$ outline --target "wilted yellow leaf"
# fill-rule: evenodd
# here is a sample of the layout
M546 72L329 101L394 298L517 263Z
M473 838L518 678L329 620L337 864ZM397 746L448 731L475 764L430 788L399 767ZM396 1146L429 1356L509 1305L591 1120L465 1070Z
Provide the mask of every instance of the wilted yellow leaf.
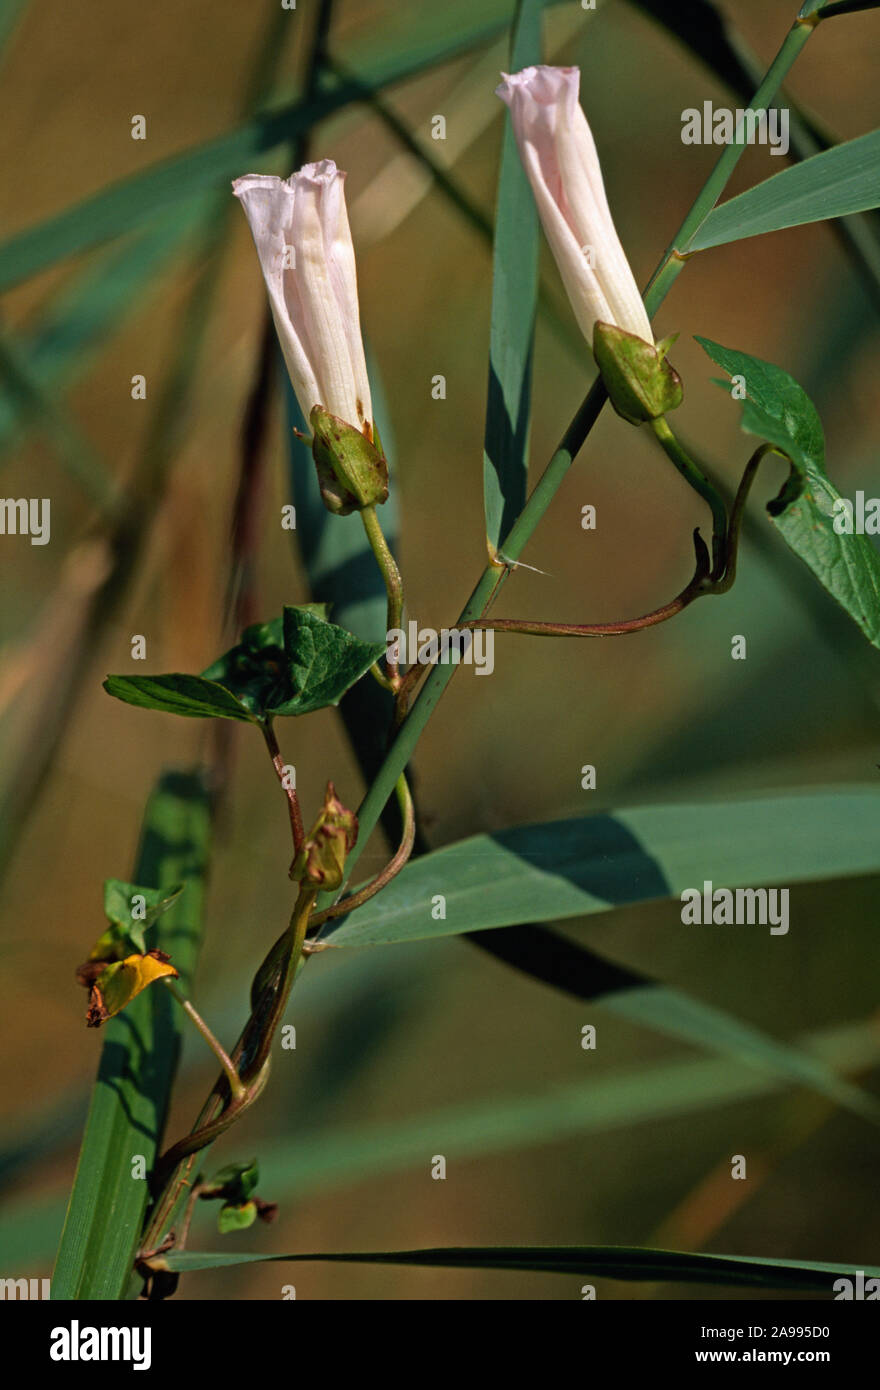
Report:
M156 950L143 954L133 954L120 961L109 964L91 985L91 990L87 1021L88 1027L97 1027L105 1020L117 1014L144 989L156 980L165 977L178 978L178 973L165 953Z

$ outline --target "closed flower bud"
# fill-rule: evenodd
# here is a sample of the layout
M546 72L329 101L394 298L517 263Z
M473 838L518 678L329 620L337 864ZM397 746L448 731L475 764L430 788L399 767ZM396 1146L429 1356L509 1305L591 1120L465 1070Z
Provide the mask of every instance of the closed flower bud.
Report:
M308 422L316 406L345 423L372 445L374 436L371 399L360 326L355 260L344 195L344 175L330 159L305 165L286 181L273 176L250 175L237 179L232 186L246 213L258 254L282 351L303 417Z
M338 889L343 884L345 859L357 840L358 826L356 815L345 807L337 796L332 782L328 782L322 810L308 834L291 872L291 878L331 891Z
M508 105L523 167L531 184L540 219L580 327L588 343L592 344L594 323L611 324L653 345L653 336L647 312L618 237L608 205L594 141L578 99L580 74L576 67L532 66L504 79L496 92Z

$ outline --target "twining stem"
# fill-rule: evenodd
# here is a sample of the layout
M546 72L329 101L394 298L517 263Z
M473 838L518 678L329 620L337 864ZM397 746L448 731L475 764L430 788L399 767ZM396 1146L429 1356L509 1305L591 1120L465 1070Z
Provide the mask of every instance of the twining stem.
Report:
M198 1199L206 1185L197 1181L193 1186L186 1204L180 1230L174 1243L174 1248L179 1251L184 1249L187 1240L195 1206Z
M164 983L200 1033L219 1061L226 1077L233 1100L240 1101L245 1097L246 1089L234 1064L219 1041L191 1003L177 988L170 977L164 977Z
M513 619L480 619L462 625L470 629L489 629L538 636L598 637L624 635L659 624L677 615L696 599L705 594L718 591L711 578L708 551L697 529L694 534L697 562L694 577L681 593L664 605L638 618L595 624L573 624Z
M557 449L505 541L503 549L507 566L500 572L496 561L489 563L475 588L456 626L481 618L498 593L536 526L548 508L572 461L598 416L607 398L602 381L597 380L562 437ZM358 812L359 839L347 857L346 870L350 873L409 760L423 729L457 668L455 663L437 663L430 669L409 714L400 727ZM335 894L319 901L322 907L334 900Z
M268 1075L268 1067L258 1082L249 1085L247 1104L227 1106L225 1074L219 1078L204 1104L194 1127L193 1134L199 1133L199 1142L186 1148L186 1141L182 1141L167 1151L157 1165L152 1180L152 1187L156 1195L142 1239L141 1249L144 1255L155 1251L159 1236L172 1218L182 1194L189 1184L190 1177L198 1159L198 1154L236 1120L260 1096ZM240 1057L247 1032L246 1028L231 1055L234 1062ZM206 1138L209 1123L217 1117L227 1121Z
M713 525L712 558L711 575L713 579L720 577L724 570L725 556L725 540L727 529L727 514L724 501L713 485L689 456L674 434L665 417L661 416L650 423L656 437L669 458L691 487L706 501L712 513Z
M400 871L410 858L415 838L415 817L413 801L405 776L401 774L396 785L396 790L403 828L400 844L393 857L373 880L353 894L330 907L312 915L309 921L309 927L318 926L333 918L346 914L365 903L389 883Z
M398 729L405 719L415 696L416 689L422 678L430 667L421 663L415 662L401 679L396 694L393 724L393 730ZM516 564L489 547L491 560L490 570L495 574L494 586L490 589L483 602L481 613L487 612L511 568L516 568Z
M377 663L374 662L370 667L370 673L383 688L392 693L396 693L396 688L390 679L386 676Z
M143 1236L142 1248L147 1258L172 1214L191 1173L195 1156L235 1123L260 1095L266 1083L271 1046L286 1005L300 961L310 913L318 890L309 884L300 888L287 929L272 947L257 974L260 987L252 1001L252 1013L228 1060L242 1083L245 1093L237 1097L230 1094L229 1078L225 1067L203 1107L192 1131L168 1149L156 1165L154 1184L156 1195L151 1216Z
M365 531L383 577L387 594L387 608L386 631L401 627L403 609L403 586L399 570L384 535L376 511L375 504L362 509L360 513ZM389 674L390 688L397 690L400 680L396 655L386 659Z
M752 484L762 461L770 453L774 453L783 458L788 457L773 444L763 443L754 452L748 462L737 491L731 511L726 544L727 557L724 575L713 586L714 592L721 593L730 589L736 577L738 547L745 507Z
M284 1012L302 954L310 914L314 906L318 891L314 885L301 884L287 930L268 954L265 963L275 961L275 976L264 983L255 1003L251 1022L257 1021L253 1046L246 1038L242 1074L246 1080L259 1077L269 1057L275 1032ZM260 980L263 970L262 966L256 978Z
M350 874L402 772L409 761L424 728L458 666L437 663L429 673L409 713L399 729L358 812L360 831L358 843L348 856L346 869ZM608 397L600 380L594 382L501 548L509 561L516 561L545 513L573 461L586 440ZM652 276L644 297L649 316L654 316L687 260L687 250L698 229L717 202L745 148L741 130L737 142L727 145ZM815 27L817 17L804 15L796 20L749 106L755 112L766 110ZM499 585L497 565L490 563L478 582L456 626L481 617Z
M696 599L709 594L723 594L731 588L735 580L739 542L746 503L759 466L767 454L774 453L791 463L786 454L774 444L765 442L756 449L748 461L728 518L723 507L721 516L715 516L714 559L710 566L708 551L697 529L694 533L696 568L693 578L681 593L668 603L638 618L595 624L574 624L512 619L481 619L460 624L467 629L490 629L503 632L517 632L525 635L595 637L625 635L663 622L675 616Z
M666 621L678 614L698 597L710 592L723 592L730 584L719 585L728 568L729 534L727 510L723 498L676 438L665 417L660 416L650 423L659 442L679 472L711 509L713 523L711 564L698 530L694 534L697 562L695 575L682 592L666 604L638 618L594 624L565 623L514 619L482 619L462 623L461 627L542 636L580 636L595 637L625 635ZM408 673L399 691L399 702L403 702L407 692Z
M301 851L304 841L304 829L298 796L295 785L287 785L285 766L275 734L271 719L265 719L260 725L274 768L287 799L294 851L294 858Z
M416 688L428 669L426 665L416 662L409 669L401 678L396 691L394 718L394 728L398 728L403 722L410 708Z

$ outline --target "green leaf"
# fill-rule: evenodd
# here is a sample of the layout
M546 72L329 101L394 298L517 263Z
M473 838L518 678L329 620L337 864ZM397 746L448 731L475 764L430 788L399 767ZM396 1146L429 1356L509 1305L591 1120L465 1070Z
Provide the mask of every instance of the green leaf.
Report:
M324 935L335 946L369 946L445 936L515 924L530 917L552 920L604 912L620 905L672 897L711 878L717 888L792 883L880 871L880 839L874 830L880 810L880 791L860 787L700 805L651 806L476 835L411 861L381 892ZM432 896L442 892L446 901L445 919L432 916ZM823 844L822 856L815 855L816 843Z
M282 617L247 628L240 642L198 676L175 673L150 677L111 676L103 683L107 693L136 706L193 717L223 717L256 723L276 715L301 715L338 703L341 697L385 651L385 643L366 643L324 618L324 605L316 604L285 608Z
M811 466L824 461L824 437L821 422L816 408L798 383L784 370L772 364L738 351L725 348L709 339L695 335L696 340L711 359L732 376L743 376L746 395L743 401L743 430L762 437L780 448L806 475ZM717 383L729 393L729 384L718 379Z
M256 722L255 718L240 701L219 683L197 676L180 673L173 673L157 676L109 676L102 684L107 693L124 702L142 708L171 713L189 717L214 717Z
M202 1200L211 1200L215 1198L221 1198L239 1203L247 1201L254 1191L259 1181L259 1163L255 1158L244 1162L240 1161L225 1166L204 1183L200 1196Z
M666 1281L794 1290L820 1290L830 1297L835 1278L855 1279L857 1266L865 1279L880 1278L880 1266L867 1268L859 1261L851 1265L730 1255L680 1252L636 1247L596 1246L514 1246L510 1247L456 1247L386 1252L297 1253L284 1255L268 1255L256 1253L170 1252L160 1262L168 1270L187 1272L261 1262L337 1262L475 1269L492 1269L602 1277L631 1281Z
M217 1222L219 1234L224 1234L234 1231L246 1229L253 1225L257 1216L257 1208L255 1203L251 1201L246 1201L240 1204L230 1203L225 1204L219 1209Z
M311 609L287 607L284 611L284 641L294 693L270 709L270 713L282 715L300 715L338 703L344 693L362 677L372 664L384 655L386 643L363 642L348 631L319 617Z
M51 1287L53 1299L121 1299L127 1291L148 1196L146 1179L133 1177L133 1159L141 1156L149 1173L160 1143L180 1046L181 1015L166 990L147 991L120 1017L107 1024L99 1068ZM200 776L170 773L163 776L148 803L134 878L168 891L172 884L183 883L187 890L158 921L156 946L172 955L188 991L201 940L204 887L208 861L210 824L207 793Z
M793 551L807 564L822 585L841 605L875 647L880 646L880 555L866 534L838 532L844 503L825 470L824 439L818 415L807 395L788 373L769 363L698 337L701 347L730 375L744 378L747 395L743 403L742 428L780 447L803 474L803 492L789 503L789 489L767 507L773 523Z
M278 617L267 622L251 625L243 634L240 642L224 654L202 673L202 678L216 683L231 694L249 717L255 720L265 718L270 707L289 693L289 682L284 647L283 617Z
M355 910L327 939L332 946L377 945L503 927L537 916L549 920L596 914L624 904L676 896L709 880L717 887L780 885L880 870L880 844L874 828L880 807L880 792L859 789L700 806L649 807L477 836L411 861L376 899ZM602 993L602 1006L637 1023L767 1069L815 1089L873 1123L880 1121L880 1105L819 1061L741 1021L674 988L635 976ZM432 916L433 898L440 891L445 897L445 920ZM821 861L816 858L815 844L824 845ZM699 929L681 924L684 935Z
M112 935L115 940L130 940L138 952L146 952L144 935L162 913L170 907L183 891L184 885L178 884L169 889L163 888L155 889L114 879L106 879L104 887L104 911L113 930ZM143 905L134 901L139 898L143 900ZM133 916L136 909L139 915Z
M880 129L833 147L782 171L754 187L715 207L704 220L687 247L688 253L762 234L816 221L839 217L880 207Z
M488 391L483 462L485 520L488 542L496 550L525 505L528 462L532 356L538 287L538 221L534 198L520 159L509 112L505 114L495 227ZM510 72L541 62L541 0L519 0L511 39Z

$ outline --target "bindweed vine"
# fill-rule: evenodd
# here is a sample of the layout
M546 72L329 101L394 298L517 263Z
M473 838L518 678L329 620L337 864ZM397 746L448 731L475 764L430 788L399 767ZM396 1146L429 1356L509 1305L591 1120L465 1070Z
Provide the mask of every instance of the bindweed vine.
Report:
M519 211L523 240L538 218L583 341L584 363L591 353L598 375L529 496L519 496L527 458L527 430L515 435L519 458L494 456L491 390L486 457L495 522L487 523L488 563L456 625L401 645L407 614L406 573L398 564L382 512L396 485L381 439L362 332L354 240L349 226L344 174L330 157L304 163L287 178L243 172L232 185L250 229L280 350L305 429L294 431L310 451L327 527L357 513L384 593L386 640L365 641L321 603L289 604L280 615L246 626L233 645L201 672L108 676L105 692L136 708L256 726L281 792L290 834L288 921L253 973L247 1018L228 1050L184 989L173 953L155 944L156 924L186 890L109 880L104 891L107 926L77 974L88 993L87 1022L94 1029L120 1014L147 989L165 989L214 1055L220 1071L192 1125L159 1153L149 1175L149 1201L131 1263L147 1297L168 1297L183 1270L197 1202L219 1201L221 1233L274 1219L277 1204L256 1194L260 1168L254 1159L229 1164L211 1177L202 1167L207 1150L245 1116L265 1090L289 998L305 964L351 939L396 883L401 893L426 842L406 769L425 726L478 631L527 637L608 637L629 635L676 619L698 599L729 593L740 565L746 503L763 462L786 470L766 508L771 524L874 647L880 646L880 557L865 535L835 525L840 498L827 472L820 417L806 393L783 368L701 336L695 339L725 377L719 384L742 411L742 429L757 441L730 498L669 421L686 403L685 382L671 360L679 334L655 340L651 319L689 261L728 241L880 206L877 179L839 145L718 205L748 138L742 121L665 251L645 293L641 295L611 216L596 145L580 100L580 71L540 62L540 4L518 4L511 49L519 70L503 75L497 94L508 108L501 191ZM598 622L496 616L493 607L607 402L618 430L640 429L706 506L706 522L692 533L693 571L680 591L643 614ZM287 723L336 706L372 683L383 692L384 744L365 799L356 811L331 768L319 807L303 798L287 753L304 726ZM493 367L502 373L499 399L528 393L537 287L524 273L525 317L493 312ZM860 7L804 5L753 99L751 113L767 112L803 46L825 19ZM379 871L359 885L352 878L359 855L394 796L398 832ZM514 235L496 247L496 292L516 298L519 281L506 279L503 257L518 255ZM864 1098L834 1087L802 1062L801 1076L876 1119ZM329 7L324 7L317 63L324 75L340 77L326 50ZM321 85L311 73L311 99Z

